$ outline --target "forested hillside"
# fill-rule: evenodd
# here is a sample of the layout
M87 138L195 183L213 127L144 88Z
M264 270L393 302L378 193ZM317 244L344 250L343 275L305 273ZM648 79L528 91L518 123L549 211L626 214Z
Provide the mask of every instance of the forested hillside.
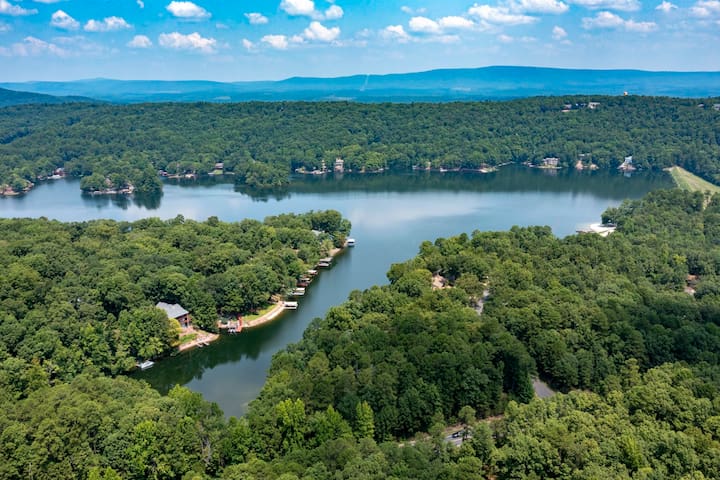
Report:
M179 324L154 306L157 302L178 303L191 312L194 324L215 331L219 318L249 313L268 304L272 295L282 293L296 285L297 279L337 245L342 245L351 225L337 211L268 217L264 222L245 220L239 223L223 223L212 217L204 222L186 220L180 216L168 221L151 218L130 223L105 220L68 224L42 219L4 219L0 220L0 333L0 358L9 360L18 374L27 375L26 369L36 369L52 381L67 380L88 369L113 375L134 368L136 361L154 357L168 352L178 345Z
M67 174L86 177L82 185L88 189L119 188L132 184L137 192L157 192L161 187L157 174L160 169L172 174L204 174L213 171L216 163L222 162L225 173L235 173L237 182L255 186L269 187L286 184L290 173L299 167L309 171L321 168L323 161L330 170L336 158L343 158L345 170L409 169L414 166L441 168L477 168L511 162L541 163L544 157L558 157L561 166L572 167L579 160L605 168L615 168L630 154L636 166L657 169L677 164L712 181L720 182L720 112L713 107L720 99L676 99L661 97L608 97L570 96L533 98L502 102L430 104L284 103L196 104L142 104L126 106L92 104L15 106L0 109L0 184L17 191L63 167Z
M67 353L4 347L0 352L0 387L4 408L0 413L0 467L5 478L100 478L349 479L596 478L699 479L720 477L720 199L707 200L701 193L659 191L606 212L605 218L618 223L618 231L606 238L586 233L558 239L545 227L515 228L508 232L480 232L423 243L416 258L389 268L389 285L351 293L349 300L313 323L301 342L276 355L265 387L246 417L225 422L217 408L181 387L164 398L131 380L102 378L93 365L61 376L52 374ZM563 392L548 401L532 400L531 375L539 375ZM443 425L458 422L467 426L466 441L458 448L443 440ZM80 318L70 328L45 331L41 345L94 323ZM40 221L26 221L40 235L79 227ZM13 283L14 297L37 295L37 284L20 282ZM448 281L445 289L432 288L432 276L440 274ZM38 256L14 245L20 263ZM26 329L43 323L47 317L38 313L26 321ZM414 444L401 440L415 433L421 438ZM74 308L65 296L58 304ZM92 341L73 344L73 352Z

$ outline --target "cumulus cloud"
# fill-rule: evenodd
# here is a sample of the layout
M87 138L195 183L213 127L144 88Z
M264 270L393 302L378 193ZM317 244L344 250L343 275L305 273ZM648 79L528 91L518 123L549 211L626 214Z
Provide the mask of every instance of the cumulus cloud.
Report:
M187 1L172 1L166 6L166 10L176 17L185 19L198 20L209 18L212 15L206 10L193 2Z
M261 38L261 42L263 42L276 49L283 50L287 49L289 44L288 39L286 35L266 35Z
M438 24L444 29L470 29L476 26L474 22L464 17L456 16L447 16L439 19Z
M690 10L691 14L696 17L701 18L707 18L716 16L720 16L720 0L701 0L696 2L694 6Z
M251 41L246 38L243 38L242 40L242 44L245 49L249 51L253 50L255 48L255 44Z
M331 5L323 12L318 11L313 0L282 0L280 7L284 11L289 15L294 16L306 16L316 20L335 20L343 17L344 13L343 9L337 5Z
M162 47L179 50L194 51L206 54L210 54L215 53L217 42L214 38L208 38L202 37L199 33L195 32L190 34L184 35L178 32L159 34L158 41Z
M414 32L424 33L429 34L440 34L442 30L439 24L435 21L425 17L418 16L411 18L408 24L410 30Z
M334 20L342 18L344 14L344 12L342 8L336 5L332 5L327 9L325 11L324 18L327 20Z
M303 32L303 37L309 40L313 40L327 43L335 41L340 36L340 28L338 27L327 28L317 21L313 21Z
M269 21L267 17L261 14L256 12L251 12L253 13L246 13L244 14L245 16L248 20L250 24L256 25L267 24Z
M552 38L559 41L565 39L568 35L566 31L562 27L558 26L554 26L552 32Z
M569 10L569 6L561 1L557 0L519 0L519 1L512 3L512 9L519 12L530 13L553 14L561 14L566 12Z
M80 27L80 23L72 17L62 10L58 10L52 14L51 19L50 25L57 28L68 30L76 30Z
M8 47L0 47L0 55L5 56L18 56L25 57L32 56L51 55L63 57L68 56L68 52L64 49L53 43L46 42L35 37L29 36L24 38L22 42L15 43Z
M675 9L679 8L678 7L672 3L665 0L654 9L661 11L665 13L668 13Z
M468 14L488 23L496 25L518 25L534 23L538 18L518 13L513 13L508 7L500 6L493 6L485 4L475 4L468 9Z
M591 9L602 9L624 11L636 11L640 9L641 5L639 0L565 0L569 3Z
M390 40L398 41L400 43L405 43L411 40L410 36L404 29L403 25L391 25L386 27L380 32L380 36L385 39Z
M113 16L107 17L100 21L92 19L87 22L84 27L84 31L95 32L107 32L118 31L133 28L122 17Z
M133 39L127 43L127 46L133 48L142 48L140 49L148 48L152 46L152 42L147 36L143 35L135 35Z
M139 8L144 9L145 5L143 0L136 0L136 2L139 7Z
M620 29L628 31L645 33L655 30L658 26L653 22L637 22L633 20L626 20L616 14L607 11L597 12L595 17L582 19L583 28L588 29Z
M21 7L17 5L12 4L7 0L0 0L0 14L8 15L13 16L23 16L36 14L38 13L37 9L26 9ZM26 40L35 38L33 37L26 37Z
M314 16L315 12L315 5L313 0L282 0L280 7L283 10L288 14L294 16Z

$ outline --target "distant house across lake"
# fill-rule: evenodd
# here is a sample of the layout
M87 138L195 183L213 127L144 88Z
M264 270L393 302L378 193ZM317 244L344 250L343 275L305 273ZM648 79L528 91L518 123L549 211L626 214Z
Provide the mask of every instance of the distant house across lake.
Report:
M191 326L191 317L188 311L178 304L170 304L163 302L157 302L156 307L165 311L169 318L172 318L177 320L182 328L187 328Z

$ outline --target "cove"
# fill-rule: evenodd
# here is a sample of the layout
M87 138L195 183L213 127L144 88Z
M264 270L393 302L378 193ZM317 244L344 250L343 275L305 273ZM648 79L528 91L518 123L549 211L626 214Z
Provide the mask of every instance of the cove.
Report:
M549 172L511 166L492 174L410 172L402 174L345 175L341 178L327 177L296 177L288 189L275 192L243 192L221 179L207 179L196 182L165 183L162 197L132 198L81 195L77 180L61 180L38 185L29 195L0 199L0 217L44 217L68 221L79 221L100 218L131 220L152 216L168 219L180 215L201 221L212 215L227 221L268 216L285 212L304 212L309 210L336 209L353 222L352 236L357 239L357 246L339 255L333 268L323 272L300 301L300 309L287 313L274 323L233 336L225 336L210 346L183 353L160 361L150 370L133 374L164 393L175 384L185 385L219 404L227 415L242 415L263 386L272 355L301 338L303 332L314 318L323 316L329 307L342 303L352 290L387 283L385 274L392 263L406 260L415 255L421 242L477 230L506 230L515 225L549 225L557 236L572 234L579 227L598 220L605 208L617 205L625 198L637 198L654 189L673 187L670 177L663 173L646 173L625 177L615 172Z

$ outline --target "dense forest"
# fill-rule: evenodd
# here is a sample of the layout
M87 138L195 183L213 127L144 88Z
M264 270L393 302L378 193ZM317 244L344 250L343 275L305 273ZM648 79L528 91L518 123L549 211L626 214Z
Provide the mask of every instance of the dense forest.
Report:
M69 349L58 348L68 339L113 320L98 302L92 308L106 316L102 322L81 315L82 305L72 305L76 293L48 295L41 265L54 265L49 256L41 263L31 241L0 239L13 268L35 270L27 282L22 274L0 284L10 311L36 299L57 298L51 316L48 307L19 321L14 313L2 319L4 347L0 351L0 477L12 479L43 478L328 479L485 479L595 478L702 479L720 476L720 199L678 190L658 191L605 212L603 219L617 223L618 231L606 238L584 233L558 240L547 227L514 228L507 232L479 232L423 243L416 258L389 268L389 285L351 293L349 300L312 324L301 341L275 356L265 388L244 418L225 420L217 407L179 386L164 397L130 378L106 378L94 363L56 375L70 352L84 360L98 337L77 338ZM3 223L32 231L37 239L69 235L85 253L102 243L86 229L111 230L110 238L129 236L116 249L133 250L133 234L148 235L142 224L60 224L39 219ZM176 221L148 221L159 233L153 244L166 249L173 229L211 229L211 224ZM562 392L548 400L534 399L530 378L538 375ZM455 423L465 440L459 448L444 440L444 426ZM61 284L69 289L79 272L63 274ZM268 220L261 228L288 222L290 218ZM219 225L219 232L240 230L240 225ZM137 276L133 282L142 289L150 285ZM436 288L438 274L446 280L446 288ZM134 276L132 265L119 270ZM149 277L161 276L150 266Z
M351 225L336 210L270 217L263 222L248 219L238 223L223 223L212 217L204 222L187 220L180 216L168 221L151 218L132 222L102 220L79 223L63 223L41 219L0 219L0 270L0 359L11 358L11 367L24 375L33 369L44 372L50 381L70 379L89 368L109 374L119 373L134 368L136 361L166 353L178 345L179 324L154 306L157 302L178 303L191 312L194 325L216 331L218 318L248 313L266 305L274 294L281 294L295 286L298 278L335 247L344 243Z
M132 185L137 193L154 193L162 188L157 171L180 176L215 172L216 163L222 163L223 172L235 174L237 183L272 188L287 183L289 174L297 169L320 170L324 162L331 171L336 158L343 158L345 170L372 171L418 167L475 169L510 162L541 163L544 157L558 157L561 166L572 167L579 160L605 168L616 167L631 154L637 167L658 169L677 164L716 183L720 181L720 112L714 107L720 99L678 99L655 97L570 96L566 97L542 97L499 102L384 104L282 102L278 103L109 105L103 104L29 105L0 108L0 188L18 192L62 167L66 174L83 177L83 188L89 191L124 188Z

